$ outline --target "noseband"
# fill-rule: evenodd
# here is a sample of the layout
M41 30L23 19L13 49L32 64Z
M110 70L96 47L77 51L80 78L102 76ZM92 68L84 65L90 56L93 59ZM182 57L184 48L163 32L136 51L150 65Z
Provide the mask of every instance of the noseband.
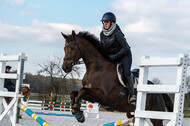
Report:
M78 61L76 60L76 56L79 50L81 55L82 54L81 51L80 47L79 46L77 38L75 42L73 42L69 43L66 47L68 47L72 44L76 44L74 45L78 48L75 48L74 52L75 50L74 55L74 57L64 57L64 60L73 60L73 61L72 65L81 64L83 64L83 61Z

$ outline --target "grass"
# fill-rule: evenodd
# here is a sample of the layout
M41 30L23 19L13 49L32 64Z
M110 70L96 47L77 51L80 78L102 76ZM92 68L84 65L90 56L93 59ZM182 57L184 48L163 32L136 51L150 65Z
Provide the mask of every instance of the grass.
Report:
M190 108L184 108L184 117L186 118L190 118Z
M35 94L31 94L29 98L29 100L33 100L44 101L50 101L50 96L48 95ZM68 95L58 95L56 98L56 102L70 102L70 96ZM55 96L53 96L53 101L55 101Z

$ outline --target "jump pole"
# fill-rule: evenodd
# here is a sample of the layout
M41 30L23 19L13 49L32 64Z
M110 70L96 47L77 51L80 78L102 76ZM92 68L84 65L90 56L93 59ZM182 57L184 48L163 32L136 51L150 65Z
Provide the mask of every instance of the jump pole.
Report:
M19 108L21 109L31 117L35 120L42 126L49 126L49 124L42 119L42 118L35 114L35 113L25 106L23 104L19 103Z
M122 120L114 122L101 125L98 126L133 126L134 125L133 122L133 118L126 120Z

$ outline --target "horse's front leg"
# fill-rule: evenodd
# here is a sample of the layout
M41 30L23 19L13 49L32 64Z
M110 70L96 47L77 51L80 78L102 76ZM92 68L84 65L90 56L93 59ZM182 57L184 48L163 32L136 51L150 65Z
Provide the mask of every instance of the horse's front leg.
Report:
M73 107L74 105L77 101L78 91L72 91L70 95L71 102L72 110L72 114L74 114L75 110Z
M70 98L71 98L72 110L72 114L74 114L76 119L79 120L77 121L83 123L85 121L85 117L84 116L83 111L80 110L81 105L82 101L82 95L83 97L86 93L86 90L82 90L83 88L79 91L80 92L74 91L72 92Z
M95 102L99 101L99 103L105 98L102 92L103 91L97 88L80 88L82 89L78 92L78 96L75 99L74 105L72 107L72 111L75 116L75 117L79 122L83 122L85 121L85 117L84 116L83 111L80 110L82 99L92 102Z

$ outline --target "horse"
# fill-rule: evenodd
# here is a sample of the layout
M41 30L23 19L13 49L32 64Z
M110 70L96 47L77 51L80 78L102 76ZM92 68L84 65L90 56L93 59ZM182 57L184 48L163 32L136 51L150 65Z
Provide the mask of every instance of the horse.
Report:
M83 87L78 91L73 91L70 96L71 100L72 108L72 114L74 114L78 122L84 122L85 118L83 113L80 109L82 99L89 101L93 103L96 102L104 106L109 106L113 105L119 94L124 88L120 83L117 76L116 67L117 64L109 61L105 54L104 50L100 46L98 38L88 32L79 32L77 35L74 30L70 35L68 35L61 33L65 40L65 45L64 49L65 55L64 60L62 65L62 69L67 73L71 72L74 65L80 64L81 57L86 67L86 72L83 77L82 82ZM170 98L167 94L148 94L146 104L146 110L161 111L165 111L165 107L169 111L173 111L173 104ZM121 112L126 112L128 118L134 117L134 115L131 115L131 112L134 112L136 107L134 104L129 104L128 97L129 93L130 92L126 91L126 95L118 102L114 109ZM152 124L155 126L163 126L163 120L159 120L151 119Z
M28 86L24 86L23 84L22 88L22 92L21 90L23 97L24 95L23 100L24 101L26 102L28 99L31 93L32 89L31 90Z
M32 90L32 88L31 90L28 86L22 85L22 89L21 90L23 97L23 101L26 102L29 97ZM5 98L8 105L12 100L14 98L10 98L6 97Z

